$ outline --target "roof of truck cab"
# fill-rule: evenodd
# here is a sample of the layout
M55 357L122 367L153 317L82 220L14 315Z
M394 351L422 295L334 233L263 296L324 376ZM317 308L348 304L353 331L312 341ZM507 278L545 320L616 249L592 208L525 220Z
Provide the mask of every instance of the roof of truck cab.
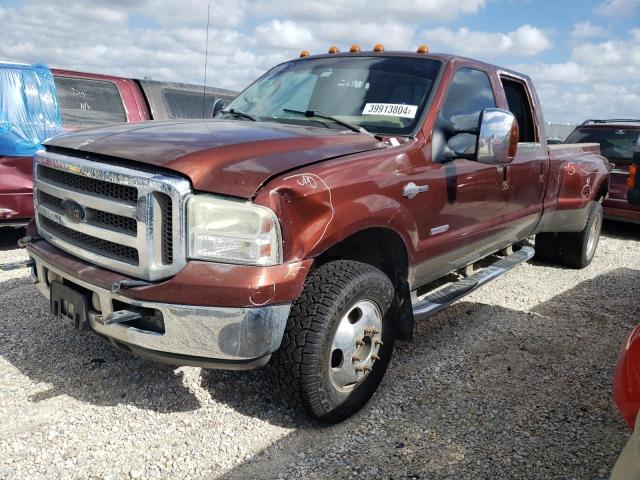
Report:
M382 52L364 51L365 50L356 53L348 52L342 52L331 54L327 53L314 55L292 59L292 61L305 61L310 59L344 57L404 57L420 59L429 59L438 60L447 63L452 61L469 62L487 69L511 74L525 79L530 80L528 75L503 67L475 59L451 54L441 53L431 53L425 54L412 51L386 51Z

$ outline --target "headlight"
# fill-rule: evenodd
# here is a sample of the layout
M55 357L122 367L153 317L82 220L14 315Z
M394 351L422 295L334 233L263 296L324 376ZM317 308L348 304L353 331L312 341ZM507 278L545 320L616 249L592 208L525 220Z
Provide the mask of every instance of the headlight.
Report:
M187 205L189 248L188 256L193 259L209 260L230 263L261 265L274 265L282 262L282 252L280 226L277 217L271 209L257 205L200 194L192 196Z

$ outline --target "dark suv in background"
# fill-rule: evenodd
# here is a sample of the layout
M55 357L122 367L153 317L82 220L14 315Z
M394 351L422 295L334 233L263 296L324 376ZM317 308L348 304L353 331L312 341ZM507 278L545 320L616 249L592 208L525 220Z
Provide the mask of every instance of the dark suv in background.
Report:
M587 120L575 128L565 141L565 143L599 143L601 148L601 154L607 158L613 165L610 178L609 193L603 204L604 218L635 223L640 223L640 197L637 178L631 177L630 173L637 175L637 165L640 160L640 119L611 119L607 120Z
M628 168L627 189L627 197L629 204L640 208L640 144L636 150L633 164Z

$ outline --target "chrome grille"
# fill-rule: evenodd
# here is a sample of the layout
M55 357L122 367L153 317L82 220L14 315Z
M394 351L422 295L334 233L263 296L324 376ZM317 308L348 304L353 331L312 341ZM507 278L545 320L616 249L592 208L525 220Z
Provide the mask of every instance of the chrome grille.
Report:
M74 174L40 165L38 168L38 174L40 178L54 184L69 188L73 190L107 197L135 204L138 198L137 189L133 187L107 182Z
M36 221L40 235L54 245L76 256L116 271L147 280L158 280L174 274L185 265L185 211L186 199L190 192L189 182L177 176L138 170L40 150L34 159L34 178Z

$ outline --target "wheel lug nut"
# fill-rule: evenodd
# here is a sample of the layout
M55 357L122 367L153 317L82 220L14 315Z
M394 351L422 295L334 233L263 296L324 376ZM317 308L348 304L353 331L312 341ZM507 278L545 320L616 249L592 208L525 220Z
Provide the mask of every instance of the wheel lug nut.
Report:
M380 358L377 354L373 354L372 356L371 354L371 358L374 360L380 360Z
M352 357L352 362L360 362L361 360L358 356L354 355Z
M376 346L381 347L383 346L383 342L379 340L375 340L375 342L374 342Z
M364 345L364 341L361 339L357 339L355 343L356 343L356 347L359 347Z

